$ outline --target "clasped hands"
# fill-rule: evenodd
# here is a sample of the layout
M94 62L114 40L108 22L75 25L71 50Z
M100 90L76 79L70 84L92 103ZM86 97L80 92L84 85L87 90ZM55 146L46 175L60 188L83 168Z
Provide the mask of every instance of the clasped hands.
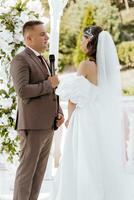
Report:
M54 89L58 86L59 82L58 76L56 75L52 76L49 76L48 79L50 82L53 89Z

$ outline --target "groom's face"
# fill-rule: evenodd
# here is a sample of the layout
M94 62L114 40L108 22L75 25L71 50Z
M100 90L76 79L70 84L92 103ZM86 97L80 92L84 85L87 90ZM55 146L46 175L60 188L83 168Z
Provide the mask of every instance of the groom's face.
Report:
M45 30L45 28L43 24L39 24L41 25L36 25L30 30L29 31L26 38L26 44L40 53L47 49L48 47L48 39L49 39L47 34Z

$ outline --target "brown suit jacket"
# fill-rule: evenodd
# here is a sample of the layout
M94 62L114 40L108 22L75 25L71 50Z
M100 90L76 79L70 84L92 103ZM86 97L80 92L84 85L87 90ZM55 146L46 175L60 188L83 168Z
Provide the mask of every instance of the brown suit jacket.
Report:
M53 127L54 119L56 115L57 103L57 101L55 97L54 91L48 79L48 72L45 66L40 62L39 58L35 55L33 51L26 47L24 51L15 56L11 63L11 69L10 67L11 74L13 81L14 87L18 97L18 108L16 124L16 128L17 130L32 129L52 129ZM61 107L59 111L60 112L62 113Z

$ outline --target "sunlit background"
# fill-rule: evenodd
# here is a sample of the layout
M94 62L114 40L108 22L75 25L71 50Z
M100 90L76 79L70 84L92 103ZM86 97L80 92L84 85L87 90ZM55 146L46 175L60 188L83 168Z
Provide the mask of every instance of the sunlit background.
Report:
M102 26L103 28L111 33L115 42L121 66L120 65L121 74L123 99L122 104L123 110L123 114L125 121L126 153L126 159L128 163L128 169L134 174L134 0L68 0L67 4L63 11L63 15L59 21L60 27L60 32L58 58L58 70L59 76L63 76L68 73L72 73L76 71L81 60L85 58L80 48L81 37L83 29L87 26L95 24ZM24 48L23 44L22 27L26 21L34 19L41 19L45 24L49 35L50 31L50 16L48 0L1 0L0 3L0 200L12 199L13 185L16 167L18 162L19 144L18 138L14 129L16 110L16 98L10 77L9 69L12 58ZM53 147L51 152L46 176L43 182L40 199L44 200L49 199L49 194L51 191L53 176L58 165L64 142L65 129L64 125L59 131L60 133L58 137L55 137ZM66 102L62 102L62 106L66 116L67 111ZM48 58L49 51L44 54ZM55 0L55 4L59 1ZM54 33L52 37L55 37Z

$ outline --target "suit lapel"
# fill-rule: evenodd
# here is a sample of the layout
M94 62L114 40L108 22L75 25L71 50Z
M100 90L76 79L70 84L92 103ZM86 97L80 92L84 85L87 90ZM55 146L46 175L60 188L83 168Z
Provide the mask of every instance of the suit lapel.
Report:
M39 68L40 68L44 75L45 74L46 75L47 70L45 70L42 64L38 58L34 53L32 50L27 47L26 46L25 50L27 54L29 54L32 59L33 61L34 59L34 61ZM47 72L47 74L48 74L48 73Z

